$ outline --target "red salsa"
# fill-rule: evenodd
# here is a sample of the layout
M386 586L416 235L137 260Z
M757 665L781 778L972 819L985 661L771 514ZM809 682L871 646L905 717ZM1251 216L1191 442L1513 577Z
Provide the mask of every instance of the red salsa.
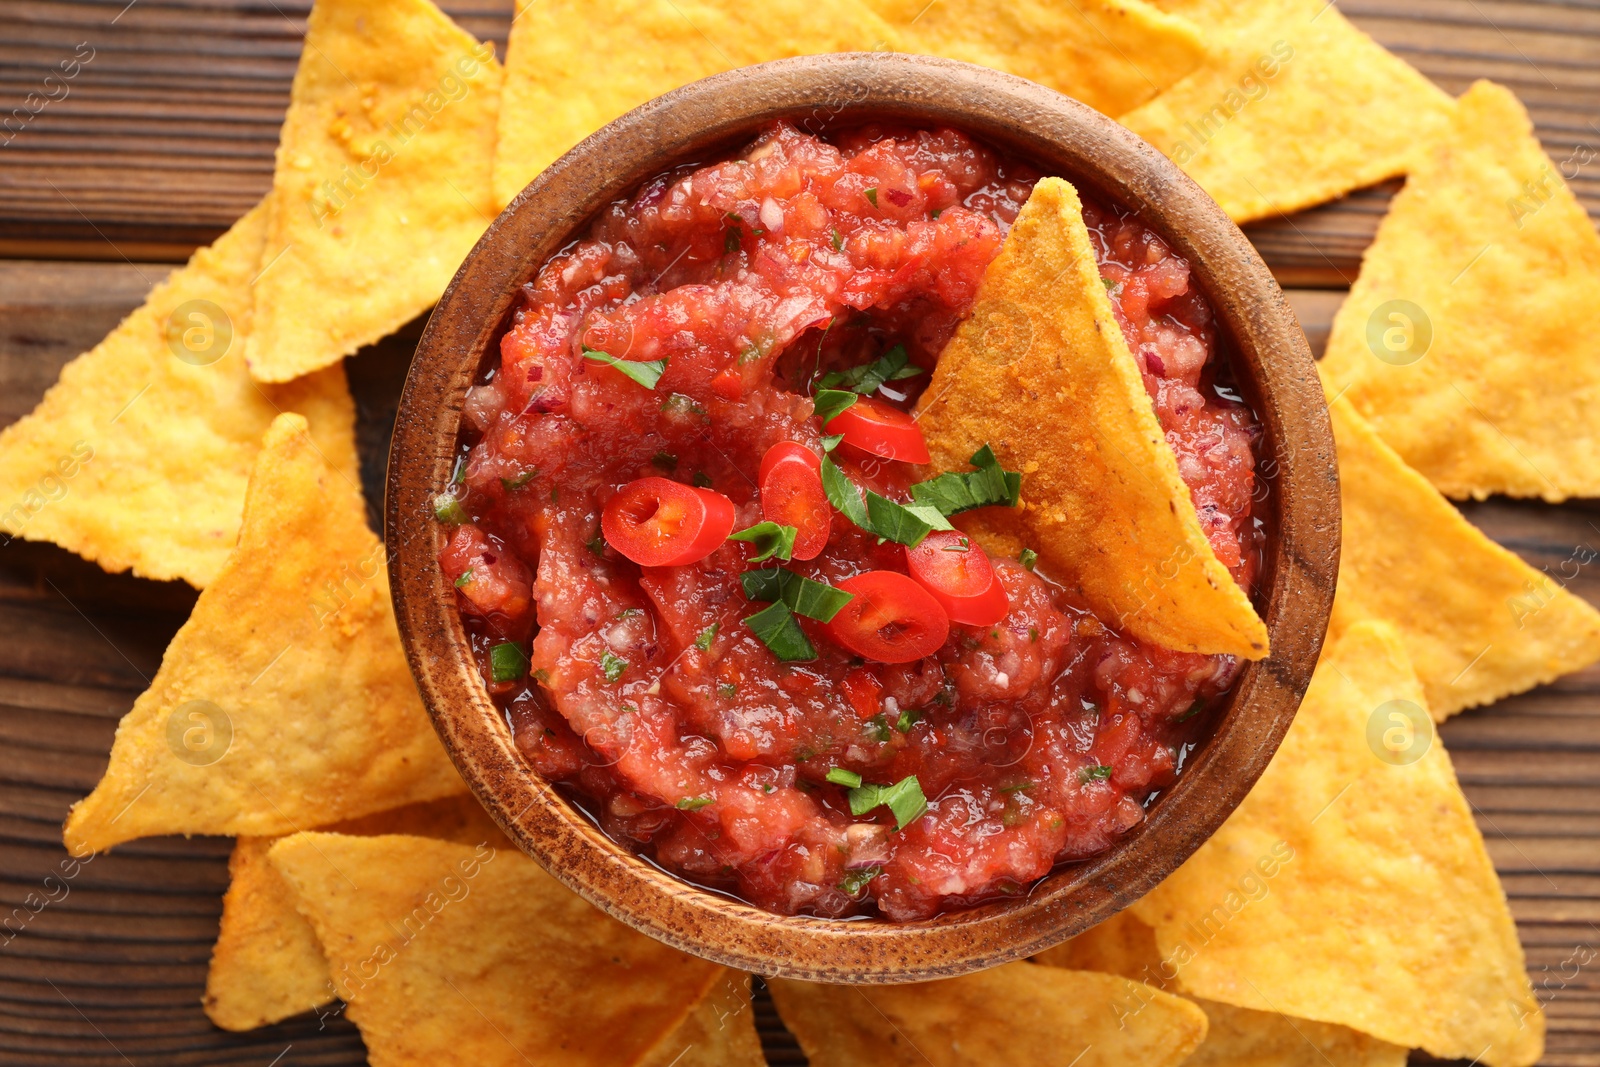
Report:
M486 679L532 769L569 789L609 834L683 877L781 913L914 919L1024 891L1056 864L1099 853L1140 822L1153 795L1170 784L1240 666L1233 658L1172 652L1115 632L1025 559L989 558L913 486L933 477L912 407L1039 174L954 130L867 127L820 139L779 123L734 159L667 172L606 212L527 283L498 353L467 397L457 474L434 503L449 536L441 555ZM1253 513L1255 417L1228 388L1209 305L1190 285L1189 266L1133 215L1085 201L1104 281L1215 551L1248 590L1263 538ZM992 499L1009 485L997 466L982 479Z

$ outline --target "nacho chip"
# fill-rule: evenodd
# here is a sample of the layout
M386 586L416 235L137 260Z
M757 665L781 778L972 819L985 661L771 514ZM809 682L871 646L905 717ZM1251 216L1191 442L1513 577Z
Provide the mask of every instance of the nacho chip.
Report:
M1196 27L1186 19L1169 15L1142 0L1088 0L1067 4L1043 0L943 0L933 5L924 0L868 0L870 6L904 37L909 50L981 64L1036 81L1112 116L1126 113L1165 90L1200 65L1207 52Z
M181 579L202 588L215 578L236 542L249 474L270 421L283 409L306 414L319 449L333 466L354 480L358 471L353 434L354 410L342 369L335 367L289 386L261 388L250 380L243 356L251 321L250 279L256 271L265 233L264 210L259 204L212 245L196 252L187 265L173 272L100 344L71 362L34 411L0 433L0 530L10 537L53 542L110 570L160 580Z
M1142 638L1175 650L1262 658L1268 654L1268 632L1245 594L1211 550L1101 281L1074 187L1057 177L1040 180L981 283L971 312L943 352L917 410L936 469L965 470L968 458L987 442L1005 467L1024 473L1021 512L982 509L960 523L994 553L1012 555L1023 543L1035 550L1057 578L1074 585L1095 612ZM1012 344L1020 318L1032 342L1023 353Z
M1212 196L1237 223L1297 211L1405 172L1417 146L1442 133L1453 105L1449 96L1354 26L1328 0L1255 0L1241 4L1164 3L1160 6L1194 18L1214 43L1210 59L1198 70L1146 105L1119 116L1119 120L1168 155Z
M1385 444L1344 397L1329 404L1341 475L1343 529L1340 571L1329 633L1336 634L1365 618L1384 619L1395 626L1427 694L1427 703L1437 719L1536 686L1600 660L1600 612L1481 533Z
M281 382L317 370L398 329L434 303L497 211L489 186L502 75L491 45L481 44L450 21L428 0L316 0L277 153L270 224L255 286L256 315L247 350L250 371L258 381Z
M330 961L334 983L366 1043L373 1067L458 1064L473 1067L550 1062L549 1049L560 1049L563 1065L607 1067L634 1062L682 1022L724 969L674 950L611 919L569 891L521 853L400 835L369 837L304 832L278 842L268 856L298 895L298 906L316 930Z
M230 882L224 898L220 929L208 971L203 1005L209 1018L222 1029L241 1031L263 1026L321 1006L334 999L329 968L312 927L296 909L294 892L267 859L267 853L280 837L240 837L236 843L229 865ZM501 850L513 847L474 797L465 794L430 802L411 805L327 826L329 832L359 835L403 833L475 845L486 842Z
M63 834L69 850L79 855L143 836L164 833L270 836L464 791L422 708L400 644L389 595L384 549L367 527L359 487L323 462L299 415L282 415L271 425L250 481L238 547L169 646L154 680L119 724L106 775L89 797L73 806Z
M1372 621L1355 624L1327 647L1291 729L1266 772L1225 825L1173 875L1132 907L1136 916L1154 927L1161 955L1186 992L1236 1006L1348 1026L1393 1044L1501 1067L1532 1065L1542 1052L1544 1021L1524 970L1523 952L1499 882L1442 744L1433 735L1421 686L1392 627Z
M506 79L494 166L495 203L505 205L555 160L601 126L660 95L710 75L761 62L793 56L833 52L903 50L896 33L864 4L845 0L768 0L755 16L749 6L729 0L544 0L520 6L508 39ZM596 61L602 61L604 76L596 76Z
M683 1022L659 1041L635 1067L766 1067L767 1063L756 1027L750 992L750 975L725 969Z
M1408 1050L1343 1026L1248 1009L1196 998L1195 1002L1205 1012L1209 1024L1205 1040L1185 1063L1184 1067L1401 1067L1407 1062ZM1174 991L1173 974L1162 961L1152 928L1126 910L1035 958L1051 966L1107 972L1140 981L1170 992Z
M1066 970L1019 962L957 978L924 983L886 986L834 986L775 979L767 981L783 1021L795 1035L811 1063L840 1067L939 1067L1017 1063L1049 1067L1108 1067L1176 1065L1201 1043L1207 1026L1202 1011L1183 999L1114 975Z
M1346 395L1401 457L1448 496L1482 498L1495 493L1560 501L1572 496L1600 497L1600 350L1591 321L1600 303L1600 235L1533 134L1528 115L1508 89L1478 81L1462 98L1446 139L1414 169L1363 258L1360 276L1334 320L1323 366L1336 392Z

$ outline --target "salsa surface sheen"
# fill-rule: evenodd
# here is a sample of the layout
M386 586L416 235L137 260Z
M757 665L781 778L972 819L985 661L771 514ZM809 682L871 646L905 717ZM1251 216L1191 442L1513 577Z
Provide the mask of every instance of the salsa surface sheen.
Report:
M734 159L663 174L605 213L529 282L498 356L467 397L449 540L441 554L490 692L506 713L520 751L540 775L573 788L608 833L675 873L780 913L913 919L1021 892L1059 862L1095 855L1141 821L1148 798L1174 781L1185 751L1207 727L1206 708L1238 675L1235 659L1171 652L1116 633L1044 575L1010 559L993 559L1010 611L994 626L953 625L938 653L906 665L868 662L830 641L822 625L800 619L819 656L814 662L782 663L741 620L759 610L739 584L757 548L731 540L690 566L638 567L599 536L602 507L625 484L650 475L714 489L733 501L739 529L762 521L757 469L769 447L788 440L823 453L811 397L820 374L870 362L900 343L915 366L931 371L1039 173L952 130L867 127L820 140L779 123ZM1219 383L1211 309L1189 283L1189 266L1134 216L1086 200L1085 215L1114 307L1217 556L1249 590L1263 535L1253 515L1255 416ZM831 585L867 570L907 571L906 552L834 514L825 550L789 568ZM887 807L853 816L835 769L884 785L915 775L929 806L901 830ZM927 472L841 445L830 455L856 484L898 501ZM653 390L582 353L669 362ZM886 384L875 398L909 410L927 373ZM491 650L514 642L529 658L497 673Z

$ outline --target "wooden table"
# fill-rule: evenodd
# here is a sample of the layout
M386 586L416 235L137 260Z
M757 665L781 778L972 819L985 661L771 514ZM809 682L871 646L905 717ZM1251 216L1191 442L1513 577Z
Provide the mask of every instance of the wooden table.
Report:
M68 360L106 334L173 262L219 234L269 188L276 137L299 48L307 0L6 0L0 8L0 110L16 108L64 58L93 54L61 97L0 135L0 426L28 412ZM0 1064L354 1064L364 1061L360 1038L348 1022L300 1019L242 1036L212 1029L198 1005L226 878L226 839L162 839L131 843L87 866L11 939L0 932ZM58 830L69 804L87 792L102 773L116 723L145 685L196 596L188 587L110 575L54 547L15 542L0 548L0 919L40 890L65 857ZM1600 670L1459 716L1441 730L1508 892L1550 1026L1547 1065L1600 1065ZM1600 4L1479 0L1349 0L1341 10L1452 93L1485 76L1511 86L1530 107L1549 152L1559 162L1600 141ZM1248 228L1291 296L1318 350L1393 189L1366 190L1338 204ZM1600 501L1555 506L1497 500L1464 508L1469 519L1536 566L1556 567L1579 547L1600 548ZM398 390L420 323L350 360L369 499L381 500L381 471ZM444 5L473 33L503 43L511 0ZM761 1014L775 1064L803 1062L769 1010ZM1600 216L1600 163L1589 163L1572 183L1592 215ZM1568 588L1600 603L1600 566L1586 566Z

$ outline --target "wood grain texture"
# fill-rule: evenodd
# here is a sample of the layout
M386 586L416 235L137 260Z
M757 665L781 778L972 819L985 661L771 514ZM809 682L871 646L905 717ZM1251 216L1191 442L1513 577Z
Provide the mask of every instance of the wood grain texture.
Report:
M361 1064L360 1038L345 1020L306 1017L247 1035L221 1034L204 1019L198 1003L225 883L226 841L161 839L132 843L62 878L59 821L102 773L115 724L153 673L163 648L194 602L192 590L111 575L52 547L15 543L0 547L0 1065ZM168 268L145 259L175 260L222 231L265 191L307 4L304 0L5 0L0 22L0 252L107 261L98 263L0 262L0 426L29 411L67 359L99 340ZM1550 1024L1547 1065L1600 1067L1600 677L1593 669L1452 720L1441 730L1505 883ZM1508 83L1525 100L1558 164L1583 145L1600 146L1600 4L1432 0L1344 0L1346 14L1454 93L1482 75ZM1316 351L1393 190L1381 189L1249 230L1280 277L1318 287L1289 294ZM1472 521L1534 565L1558 570L1578 547L1600 548L1600 502L1547 504L1494 500L1462 508ZM383 450L397 392L397 369L415 344L416 326L350 362L369 498L379 500ZM97 49L68 92L10 135L2 123L83 40ZM480 36L503 41L511 0L444 6ZM763 997L756 1015L775 1065L804 1063ZM1592 214L1600 214L1600 160L1578 170L1572 184ZM1600 604L1600 564L1586 565L1568 587Z

